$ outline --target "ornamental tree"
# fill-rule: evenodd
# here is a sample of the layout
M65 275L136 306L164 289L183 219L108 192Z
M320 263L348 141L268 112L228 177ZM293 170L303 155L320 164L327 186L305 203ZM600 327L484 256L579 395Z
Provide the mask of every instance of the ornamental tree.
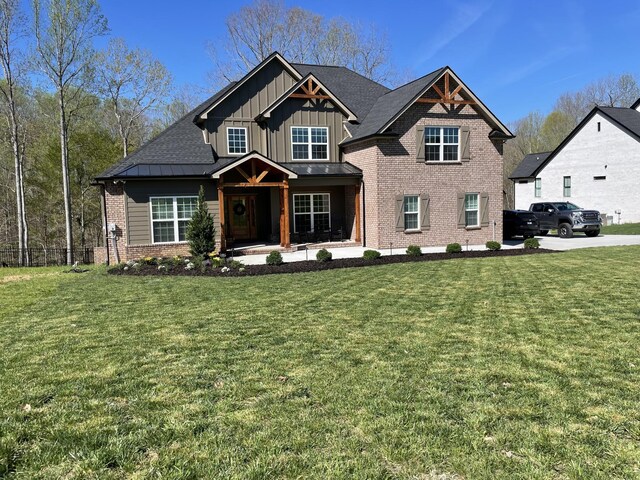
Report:
M192 256L196 258L203 258L215 249L215 228L213 218L207 208L205 198L204 187L200 186L198 197L197 208L192 217L187 227L186 234Z

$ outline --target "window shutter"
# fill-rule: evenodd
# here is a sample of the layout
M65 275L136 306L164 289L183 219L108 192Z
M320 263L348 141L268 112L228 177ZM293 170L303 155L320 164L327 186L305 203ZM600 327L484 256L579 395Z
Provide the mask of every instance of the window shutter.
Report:
M395 209L396 217L396 232L400 232L404 231L404 195L396 195L395 200L396 205Z
M417 161L419 162L425 160L425 149L424 126L416 126L416 142Z
M470 152L470 128L467 126L462 126L460 130L461 132L461 160L464 162L469 162L471 157Z
M480 198L480 206L481 226L484 227L489 226L489 198L488 193L481 193Z
M430 199L428 194L424 193L420 197L421 213L421 230L428 230L430 227Z
M457 224L458 228L465 228L465 194L460 192L457 196L457 219L458 217Z

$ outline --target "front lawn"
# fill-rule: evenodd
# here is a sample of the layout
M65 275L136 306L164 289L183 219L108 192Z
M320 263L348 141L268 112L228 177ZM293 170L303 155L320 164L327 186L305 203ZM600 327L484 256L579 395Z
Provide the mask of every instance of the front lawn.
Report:
M628 223L624 224L616 224L604 226L601 229L601 233L611 235L640 235L640 223Z
M213 478L236 479L289 478L419 478L423 479L534 478L640 478L640 303L640 246L579 250L558 254L401 264L300 274L242 278L128 277L106 275L104 267L82 274L62 273L63 269L31 270L0 270L0 479L92 478Z

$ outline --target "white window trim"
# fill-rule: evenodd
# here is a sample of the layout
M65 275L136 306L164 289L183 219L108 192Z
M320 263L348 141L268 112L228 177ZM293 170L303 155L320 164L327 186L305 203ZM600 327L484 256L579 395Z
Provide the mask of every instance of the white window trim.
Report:
M306 192L304 193L293 194L293 207L294 233L299 233L297 228L296 219L296 215L311 215L311 228L310 232L316 233L315 229L314 220L315 215L313 203L313 195L327 195L329 200L328 205L328 212L317 212L319 214L323 214L328 213L329 217L329 231L331 231L331 194L328 192ZM311 212L297 213L295 211L295 198L299 196L311 196L311 202L310 204L311 208Z
M151 238L152 244L185 244L189 242L187 240L181 241L179 239L179 221L189 220L187 219L178 219L177 199L182 198L194 198L197 200L197 195L182 195L178 196L149 196L149 208L151 232ZM173 219L167 219L157 220L153 218L153 208L152 204L154 199L168 199L172 199L173 215ZM166 242L156 242L154 236L154 222L168 222L173 220L174 228L174 241Z
M542 189L541 178L535 178L534 183L534 197L537 198L541 198L542 196Z
M237 126L227 126L226 131L227 149L228 155L234 156L238 156L247 154L249 150L249 144L247 127ZM230 152L230 148L229 133L230 129L244 130L245 140L245 151L240 153L234 153Z
M480 203L481 201L480 194L475 192L469 192L465 194L464 206L465 214L465 228L475 228L480 227L481 220L480 217L481 213L480 212L481 207ZM467 225L466 220L466 211L473 211L477 212L477 223L472 225L471 224ZM467 205L466 198L469 195L475 195L477 198L477 209L467 209Z
M461 163L461 153L460 149L461 145L461 127L457 125L428 125L424 127L425 163ZM444 135L443 128L456 128L458 131L457 156L457 160L444 160L444 145L456 145L452 143L444 143ZM439 144L429 143L426 142L427 136L426 130L429 128L436 128L440 130L440 140ZM439 154L440 160L427 160L427 146L434 146L439 145Z
M420 232L421 230L420 211L421 213L421 199L419 194L405 194L403 200L403 224L405 232ZM417 197L417 212L405 212L404 207L406 204L406 197ZM405 217L406 214L415 214L417 219L416 228L406 228L406 224Z
M325 162L330 161L330 147L329 149L330 141L330 134L328 126L297 126L295 125L290 127L291 158L292 162ZM294 159L293 146L294 146L293 137L293 129L296 128L307 129L308 133L309 142L308 143L308 159ZM321 128L326 131L327 143L326 141L327 151L327 159L312 159L312 145L326 145L323 143L312 143L311 136L311 128ZM296 142L295 145L304 145L304 143L300 143Z

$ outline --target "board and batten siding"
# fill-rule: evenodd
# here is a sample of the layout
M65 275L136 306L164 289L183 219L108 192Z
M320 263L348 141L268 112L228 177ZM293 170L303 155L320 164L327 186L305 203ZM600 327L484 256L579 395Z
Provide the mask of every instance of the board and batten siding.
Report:
M279 98L283 93L294 85L296 81L284 67L277 62L271 62L249 79L209 114L205 124L209 142L219 156L228 156L227 148L226 127L231 126L247 127L249 140L248 151L255 150L263 154L265 146L261 142L261 128L253 119Z
M205 189L205 197L209 211L212 215L216 226L219 225L219 216L216 183L212 181L200 180L173 180L159 181L128 181L125 185L127 219L128 245L147 245L152 244L150 197L163 196L197 196L201 184ZM219 245L219 228L216 228L216 241Z
M268 120L268 141L269 149L268 156L275 161L283 163L292 162L291 127L296 126L306 127L311 126L328 127L329 155L329 162L340 162L339 144L344 138L346 134L342 123L347 120L346 116L328 100L309 100L289 98L274 110Z

